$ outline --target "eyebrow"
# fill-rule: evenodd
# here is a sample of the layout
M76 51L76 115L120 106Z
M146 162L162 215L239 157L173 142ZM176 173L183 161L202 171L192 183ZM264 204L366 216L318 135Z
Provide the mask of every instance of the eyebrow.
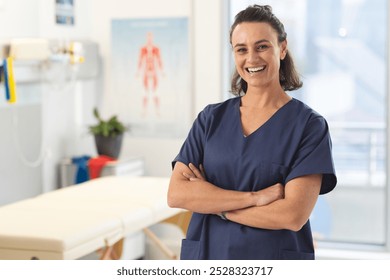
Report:
M262 39L260 40L259 40L255 42L255 45L266 42L272 44L271 41L270 41L266 39ZM244 43L237 43L237 44L233 46L233 48L245 46L247 45Z

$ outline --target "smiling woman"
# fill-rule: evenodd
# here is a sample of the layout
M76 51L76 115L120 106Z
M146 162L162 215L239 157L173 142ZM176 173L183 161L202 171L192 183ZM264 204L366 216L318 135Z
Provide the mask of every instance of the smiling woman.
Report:
M289 54L293 56L302 79L304 86L297 91L291 92L291 96L302 101L325 117L329 124L333 145L333 156L339 180L337 190L329 195L320 197L311 217L311 226L318 248L331 248L351 250L390 250L390 224L388 219L390 212L390 190L388 182L389 165L388 163L389 152L386 128L388 121L388 83L386 82L388 74L388 45L389 13L387 0L330 0L281 0L279 1L261 1L261 3L273 3L273 10L286 26ZM229 0L229 23L233 23L235 14L250 4L260 2L256 0ZM232 59L225 81L229 84L234 67ZM227 47L226 52L232 51ZM363 60L365 67L361 67Z
M237 73L232 80L232 89L238 96L221 103L209 105L198 115L178 155L173 161L173 168L168 194L169 206L187 209L194 212L182 248L181 259L314 259L314 252L309 217L319 195L330 192L337 185L331 153L331 143L326 120L306 105L288 95L286 91L298 88L302 85L296 72L291 58L288 53L286 35L283 26L273 14L271 7L254 5L237 14L230 33Z
M278 42L277 34L274 30L268 23L260 22L242 22L236 26L231 36L231 42L233 47L234 57L237 72L241 79L254 88L258 87L267 88L280 88L279 74L280 62L285 58L287 51L287 41Z
M272 54L276 59L277 68L279 72L278 75L279 81L284 90L295 90L301 87L302 83L295 69L294 63L289 53L287 46L287 34L284 29L283 25L277 18L273 16L272 12L265 9L261 11L242 11L241 17L236 19L231 28L230 33L230 42L233 48L236 67L240 61L248 56L248 52L252 50L254 52L249 54L254 55L253 59L259 56L268 56ZM238 95L247 90L247 82L239 72L239 68L237 67L233 75L232 84L232 92ZM248 69L250 64L246 70L250 73L265 69L266 65L255 68ZM257 12L263 18L261 22L252 19L255 17ZM233 37L238 34L239 36ZM250 40L254 40L252 43Z
M234 53L234 57L237 71L241 78L254 87L275 87L279 86L279 74L280 60L284 58L287 46L287 42L283 41L280 45L277 41L276 33L268 23L242 23L237 25L232 35L232 41ZM260 36L265 36L267 39L256 40ZM261 78L257 76L261 74Z

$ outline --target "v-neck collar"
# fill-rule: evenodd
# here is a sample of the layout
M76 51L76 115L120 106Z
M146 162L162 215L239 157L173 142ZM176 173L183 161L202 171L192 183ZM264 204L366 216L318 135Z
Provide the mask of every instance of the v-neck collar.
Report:
M237 112L236 119L237 120L239 124L240 132L243 138L246 139L250 138L253 135L259 133L257 132L263 129L261 128L268 126L269 123L273 121L273 119L277 118L280 113L285 110L285 109L289 104L293 103L294 98L292 98L275 112L272 116L256 129L251 133L249 135L245 135L241 119L241 111L240 113L241 99L243 97L238 97L235 105L236 109L235 111Z

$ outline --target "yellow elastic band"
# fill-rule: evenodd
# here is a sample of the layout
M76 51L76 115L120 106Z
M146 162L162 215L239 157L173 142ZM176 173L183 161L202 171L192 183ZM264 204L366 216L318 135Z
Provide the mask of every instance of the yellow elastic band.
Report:
M10 99L7 101L10 103L15 103L17 99L16 94L16 85L14 75L13 63L13 59L12 57L8 57L7 59L7 63L8 81L10 95Z

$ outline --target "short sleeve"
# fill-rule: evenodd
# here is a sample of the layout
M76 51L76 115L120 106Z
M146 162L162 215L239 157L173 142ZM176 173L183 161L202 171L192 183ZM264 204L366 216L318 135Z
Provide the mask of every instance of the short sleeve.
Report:
M324 194L333 190L337 182L332 155L332 145L327 122L322 116L316 116L309 120L304 130L299 147L294 157L293 163L289 173L286 178L286 182L298 177L313 174L322 174L323 176L320 194Z
M203 162L204 146L204 142L206 130L206 126L208 111L208 106L204 110L199 113L192 126L187 137L180 150L179 153L172 162L172 169L177 161L182 162L187 165L191 162L197 166Z

